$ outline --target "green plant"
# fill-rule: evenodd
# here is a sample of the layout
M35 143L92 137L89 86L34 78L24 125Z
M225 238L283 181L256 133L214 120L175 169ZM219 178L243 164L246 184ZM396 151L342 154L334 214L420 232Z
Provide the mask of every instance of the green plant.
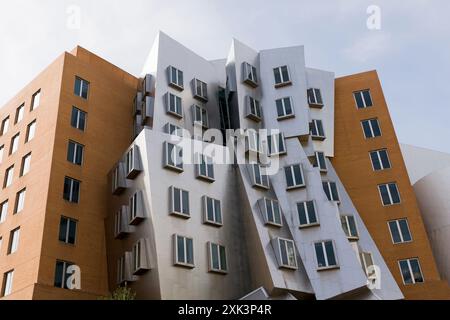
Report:
M121 286L115 289L109 296L104 299L107 300L135 300L136 295L135 291L134 293L130 287L129 289L125 283L125 286Z

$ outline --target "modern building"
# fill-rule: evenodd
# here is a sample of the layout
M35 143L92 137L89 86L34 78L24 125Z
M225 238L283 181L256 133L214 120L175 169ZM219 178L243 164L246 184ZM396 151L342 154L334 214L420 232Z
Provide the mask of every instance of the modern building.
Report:
M120 285L130 286L140 299L357 299L450 298L448 286L439 276L376 74L372 72L335 80L334 73L306 67L303 46L257 51L234 39L227 59L208 61L160 32L140 77L135 77L79 47L60 57L0 111L1 130L0 143L0 178L4 186L0 193L0 254L1 296L5 299L91 299L106 295ZM70 279L81 285L70 291Z

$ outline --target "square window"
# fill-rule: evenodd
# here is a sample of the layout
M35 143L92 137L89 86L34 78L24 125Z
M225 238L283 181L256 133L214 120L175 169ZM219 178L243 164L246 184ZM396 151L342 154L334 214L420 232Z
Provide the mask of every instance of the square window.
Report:
M408 220L405 218L406 219L402 219L390 221L388 223L392 239L394 244L406 243L412 241L412 238L408 223Z
M290 97L287 97L276 100L275 102L277 110L278 120L281 120L294 117L295 116L293 107L292 98Z
M389 169L391 168L391 164L389 158L388 153L386 149L382 149L384 150L378 150L370 152L370 159L371 157L372 166L374 171L379 171Z
M74 265L73 263L64 261L57 260L56 263L55 269L55 273L54 286L58 288L69 289L67 281L72 274L70 273L68 269L69 267Z
M286 178L287 186L287 190L295 189L298 188L302 188L306 186L304 178L302 166L300 164L296 164L296 165L289 166L284 168Z
M317 215L314 201L308 201L304 202L301 202L297 203L297 209L299 220L299 227L302 228L312 226L317 226L319 223Z
M420 283L423 283L424 281L420 265L419 260L418 258L413 258L411 259L399 260L399 265L403 280L404 284L409 285Z
M365 120L361 122L365 138L367 139L379 137L382 135L378 120L379 119L368 119L370 120Z
M372 99L371 97L370 90L364 90L362 91L354 92L354 96L356 104L358 109L362 109L370 107L374 106L373 105Z
M321 107L323 106L323 102L322 95L320 89L312 88L307 90L308 101L310 106L313 107Z
M317 261L318 265L318 270L329 269L338 267L338 265L335 253L334 245L333 241L322 241L314 244L315 248Z
M285 142L284 134L280 133L279 133L268 136L268 146L269 154L270 156L286 154L287 152Z
M281 87L286 85L290 85L291 83L289 71L287 66L282 66L273 69L274 73L275 83L275 87Z
M378 186L382 202L384 206L388 206L398 204L401 202L400 196L397 185L396 183L389 183L387 184L383 184Z

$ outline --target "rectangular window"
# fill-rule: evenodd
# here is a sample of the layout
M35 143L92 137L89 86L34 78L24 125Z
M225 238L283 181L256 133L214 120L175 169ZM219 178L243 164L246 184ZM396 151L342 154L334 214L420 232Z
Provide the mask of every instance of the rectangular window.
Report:
M384 206L388 206L398 204L401 202L400 196L397 185L396 183L390 183L388 184L383 184L378 186L382 202Z
M72 107L71 120L71 125L72 127L82 131L85 131L86 124L87 118L87 113L75 107Z
M129 224L132 225L136 225L140 223L143 219L143 215L141 207L142 201L142 195L141 191L137 191L130 197L129 202Z
M12 184L13 180L14 172L14 165L13 165L7 169L5 173L4 179L3 188L7 188L8 187Z
M388 223L392 239L394 244L404 243L411 242L412 238L408 223L408 221L405 217L405 219L402 219L390 221Z
M321 107L323 106L323 101L320 89L312 88L307 90L308 101L310 106L314 106Z
M140 239L133 245L132 252L132 259L133 263L132 270L133 274L138 275L139 275L150 269L149 265L148 264L146 250L146 242L144 239Z
M30 141L35 137L36 125L36 120L35 120L32 122L27 126L26 141L25 141L26 143Z
M3 279L3 283L2 296L4 297L9 296L12 292L13 282L14 270L12 270L5 273Z
M364 134L366 139L375 138L375 137L379 137L382 135L378 120L379 119L368 119L370 120L365 120L361 122L362 124Z
M15 153L18 149L19 145L20 133L17 133L16 135L11 138L10 152L8 153L11 155Z
M23 120L24 113L25 109L25 105L23 104L17 108L15 118L15 124L16 124Z
M172 66L169 66L168 70L169 80L169 86L179 90L183 90L184 88L184 79L183 72L180 70Z
M31 110L32 111L39 107L40 105L41 94L41 90L39 90L33 95L32 99Z
M84 99L88 99L90 83L88 81L81 79L83 78L76 77L75 80L74 94Z
M362 91L354 92L354 96L356 104L358 108L358 109L362 109L367 108L373 106L372 98L371 97L370 90L364 90Z
M264 198L265 212L265 220L266 224L271 225L278 226L282 226L281 210L280 208L279 201L275 200Z
M7 117L2 121L1 130L1 135L5 135L8 131L9 127L9 123L10 119L9 116Z
M326 161L324 152L315 152L315 155L313 161L313 167L318 168L319 168L320 172L326 172L328 171Z
M274 73L275 81L275 86L278 87L286 85L291 84L291 82L288 67L286 66L282 66L273 69Z
M284 134L280 133L279 133L268 136L268 148L269 154L270 156L277 155L286 154L287 150L286 149Z
M342 227L348 239L352 240L356 240L359 239L359 236L354 216L346 215L340 217Z
M299 227L301 228L305 227L318 225L319 223L317 216L315 205L314 201L307 201L305 202L301 202L297 203L297 209L299 220Z
M167 101L166 102L167 108L166 112L179 118L183 118L182 101L181 97L179 97L171 93L167 93L166 96Z
M250 96L247 96L246 98L247 112L246 117L258 122L261 121L261 109L260 102L254 98Z
M64 186L63 199L73 203L79 203L80 193L80 186L81 182L75 179L67 177L65 177L64 184Z
M286 239L278 238L278 242L280 255L280 267L282 267L292 269L297 269L297 264L294 241Z
M195 79L193 80L194 88L194 97L206 102L208 101L207 85L205 82L198 80L200 79Z
M209 242L208 245L209 267L209 272L227 273L228 268L227 267L227 260L226 249L224 246L217 244Z
M364 252L360 253L360 258L362 266L364 271L368 277L373 275L373 271L372 271L368 269L372 266L374 266L373 255L369 252Z
M119 284L121 284L126 281L126 256L124 255L120 257L117 262L117 280Z
M166 133L170 135L178 136L179 137L183 137L183 129L180 127L176 125L170 124L172 123L167 123L166 126Z
M171 214L178 215L189 218L190 216L189 193L190 192L174 187L170 187L169 192L170 190L171 206Z
M211 157L201 154L197 154L197 158L196 156L197 162L196 166L197 174L197 178L200 178L205 179L209 181L213 181L215 180L214 169L213 159Z
M260 165L256 164L252 164L253 176L253 186L265 189L269 189L269 179L267 175L266 176L265 171Z
M193 105L192 107L193 111L193 125L199 125L202 127L207 129L208 127L208 114L207 109L197 105Z
M287 97L276 100L276 106L277 110L278 120L294 117L294 111L291 97Z
M26 189L23 189L17 193L16 196L15 206L14 210L14 214L20 213L24 208L25 203Z
M8 200L7 200L0 204L0 224L5 222L7 216L8 210Z
M4 145L1 145L0 148L0 165L3 161L4 151Z
M302 166L298 164L296 165L289 166L284 168L287 184L287 188L288 190L292 189L301 188L306 186L304 178Z
M18 251L20 236L20 228L16 228L10 232L10 235L8 249L8 256L9 254L13 254Z
M411 259L399 260L399 265L403 280L404 284L408 285L409 284L423 283L424 281L420 265L419 260L418 258L413 258Z
M260 136L258 132L255 132L257 131L253 129L249 129L247 130L246 131L246 151L252 152L255 153L260 153L262 150L262 148Z
M59 235L59 241L63 242L64 243L74 245L76 241L77 226L78 222L78 221L73 219L62 216L60 220Z
M315 249L318 266L318 270L323 269L335 268L338 266L336 257L335 252L333 241L323 241L315 243Z
M329 201L341 202L340 201L336 183L328 181L329 182L323 182L323 188L326 195Z
M257 71L256 67L255 67L250 64L246 62L244 62L243 65L243 81L253 87L257 87L258 85L258 80Z
M183 148L180 146L173 144L169 142L164 142L164 157L165 168L172 169L181 172L183 171Z
M378 171L387 169L391 168L391 166L387 150L383 149L384 150L378 150L370 152L370 156L372 163L372 164L374 171Z
M206 224L210 224L220 226L222 225L222 221L221 202L218 200L205 196L203 197L204 215L204 221Z
M84 146L78 143L73 141L69 141L68 146L67 161L68 161L74 164L79 165L81 166L83 161Z
M25 175L30 171L31 159L31 153L28 154L22 158L20 174L20 178L21 177Z
M68 272L68 268L74 264L70 262L63 261L57 260L56 262L55 273L54 286L58 288L68 289L67 283L67 279L72 275Z
M184 266L190 267L194 267L194 255L193 240L194 239L178 235L175 235L174 238L175 246L174 244L175 251L174 256L175 254L175 259L174 264Z
M323 140L326 138L325 136L323 124L322 120L318 120L314 119L310 124L310 129L311 137L315 140Z

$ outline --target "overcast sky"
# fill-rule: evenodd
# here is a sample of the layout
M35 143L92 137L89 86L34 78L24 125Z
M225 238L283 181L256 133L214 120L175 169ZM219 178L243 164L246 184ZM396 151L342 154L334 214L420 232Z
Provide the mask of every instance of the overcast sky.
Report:
M139 75L158 30L162 30L207 59L226 58L233 37L258 50L282 46L305 45L307 66L335 71L338 76L374 69L378 70L400 142L450 152L450 80L450 1L446 0L377 0L279 0L275 1L267 0L123 0L15 0L0 2L0 106L2 106L60 54L79 44L133 74ZM368 18L367 9L370 5L377 5L381 10L381 30L368 30L366 22ZM81 9L80 29L73 17L73 4Z

